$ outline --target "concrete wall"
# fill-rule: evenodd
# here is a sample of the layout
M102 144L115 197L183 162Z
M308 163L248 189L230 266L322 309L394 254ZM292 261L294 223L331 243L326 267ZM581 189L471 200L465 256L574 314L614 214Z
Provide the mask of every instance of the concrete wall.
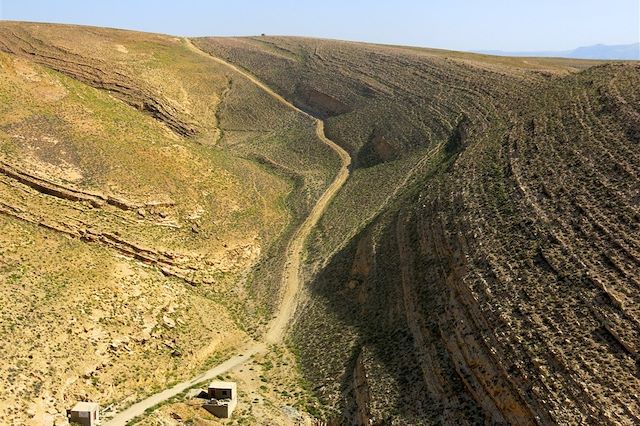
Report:
M202 407L214 415L219 418L230 418L237 404L237 400L230 400L223 403L211 404L213 403L205 403Z
M75 423L79 424L83 426L92 426L96 425L97 421L97 412L79 411L71 411L69 414L69 420L71 423Z

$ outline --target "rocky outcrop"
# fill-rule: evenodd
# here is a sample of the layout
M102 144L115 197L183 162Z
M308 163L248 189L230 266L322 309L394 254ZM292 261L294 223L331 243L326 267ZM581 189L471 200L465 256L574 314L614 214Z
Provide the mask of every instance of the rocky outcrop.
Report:
M0 50L20 56L55 70L95 88L108 91L128 104L149 114L166 125L173 131L178 134L186 137L195 135L199 129L188 113L161 95L148 87L145 83L130 75L113 64L104 62L97 58L81 56L64 48L56 46L38 38L23 26L4 23L0 30Z
M125 256L158 268L166 275L177 277L192 285L205 284L211 284L216 281L212 278L220 270L214 269L208 272L197 266L199 262L179 254L165 251L159 251L130 242L119 236L108 232L76 227L67 223L60 223L54 220L41 217L30 212L29 213L0 201L0 213L14 218L19 219L58 233L87 242L100 244L110 248Z
M368 141L357 154L357 167L370 167L385 162L392 161L398 157L398 154L395 147L390 143L384 132L376 128L372 133Z
M313 115L323 118L326 118L343 114L344 114L352 110L347 104L328 94L320 91L312 87L302 86L295 91L294 98L300 108L309 112Z
M0 173L43 194L53 196L64 200L82 202L86 203L96 208L102 207L107 204L118 208L122 210L136 210L149 207L170 206L174 204L171 202L161 202L139 203L134 202L110 195L105 195L98 192L92 192L53 182L44 178L36 176L25 171L21 171L16 167L0 160Z
M82 241L107 247L127 257L160 269L165 275L177 277L192 285L215 283L219 275L247 257L253 257L251 250L235 249L228 252L226 258L214 259L196 255L158 249L138 243L120 234L115 223L141 224L179 229L180 225L174 224L165 211L172 208L172 203L161 202L136 203L117 197L107 196L98 192L82 190L68 185L62 185L20 170L16 167L0 160L0 182L15 193L15 198L0 201L0 213ZM37 200L41 198L46 202L45 206L57 206L53 211L30 202L23 205L14 200ZM99 215L100 220L96 221L94 215ZM197 230L197 222L191 226Z
M640 83L640 69L634 65L598 67L542 85L510 112L488 124L470 116L458 119L442 149L443 164L397 198L322 269L311 281L312 299L300 317L296 332L304 355L314 360L316 370L305 372L314 383L323 383L317 392L331 402L335 391L327 378L340 377L345 423L357 423L365 412L378 421L402 424L636 424L640 419L638 363L640 328L638 209L638 182L640 167L634 128L640 123L638 91L631 88ZM334 364L320 362L306 344L341 347L350 357L330 353ZM362 387L362 365L366 366L367 393L355 392ZM313 326L322 312L326 328ZM367 357L358 354L361 347L372 347ZM414 369L397 368L397 358ZM314 329L323 335L311 337Z

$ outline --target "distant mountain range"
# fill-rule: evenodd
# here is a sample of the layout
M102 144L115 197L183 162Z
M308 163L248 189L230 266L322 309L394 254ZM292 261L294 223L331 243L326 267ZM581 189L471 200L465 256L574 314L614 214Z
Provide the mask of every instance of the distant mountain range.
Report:
M581 47L572 50L564 51L532 51L510 52L496 50L476 51L479 53L502 56L520 56L543 57L559 57L581 59L630 60L640 60L640 43L632 43L634 44L616 45L607 45L599 44Z

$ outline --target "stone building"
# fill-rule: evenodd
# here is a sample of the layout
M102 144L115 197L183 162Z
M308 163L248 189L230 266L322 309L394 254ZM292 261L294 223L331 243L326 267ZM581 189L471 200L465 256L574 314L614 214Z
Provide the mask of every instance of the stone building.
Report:
M84 426L96 426L99 422L99 404L92 402L78 402L71 410L67 410L67 416L70 423L75 423Z
M222 418L230 418L237 404L237 390L236 383L232 382L218 381L214 381L209 384L208 388L208 392L209 401L203 405L205 409L217 417Z

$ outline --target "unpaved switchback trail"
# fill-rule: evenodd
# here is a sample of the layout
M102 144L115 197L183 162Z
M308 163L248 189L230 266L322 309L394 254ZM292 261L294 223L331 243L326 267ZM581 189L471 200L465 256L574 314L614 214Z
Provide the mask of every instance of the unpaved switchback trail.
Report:
M275 318L270 325L269 330L265 336L265 342L272 344L281 342L288 324L294 313L297 300L296 296L301 284L299 274L304 243L328 206L331 200L348 179L351 157L344 149L325 136L324 122L312 116L294 105L248 72L222 59L201 50L188 39L184 39L187 46L196 53L228 67L249 80L279 102L314 121L316 135L320 140L331 148L339 155L341 162L341 167L333 181L318 200L310 213L296 232L287 249L287 260L284 273L284 295Z
M340 147L324 136L324 125L323 121L316 119L316 134L322 141L338 151L341 158L342 166L335 178L319 199L308 216L296 232L288 247L284 275L284 296L279 308L278 315L272 322L269 330L265 337L265 341L272 344L280 342L284 336L288 324L294 313L297 303L298 291L302 283L300 273L304 243L328 206L333 197L345 183L349 175L350 156Z
M302 282L300 272L304 243L328 206L332 199L348 179L351 158L347 152L334 142L326 137L324 130L324 122L301 110L247 72L219 58L202 51L188 39L184 39L187 46L194 52L226 66L249 80L279 102L315 121L315 132L319 139L333 149L340 157L341 167L333 181L327 188L295 233L287 248L286 259L283 275L283 296L274 319L270 323L269 328L262 341L250 341L245 346L238 349L238 354L191 379L179 383L168 389L150 396L119 413L105 424L109 426L123 426L149 409L202 382L210 380L249 361L254 355L268 351L268 345L282 343L287 327L294 315Z

